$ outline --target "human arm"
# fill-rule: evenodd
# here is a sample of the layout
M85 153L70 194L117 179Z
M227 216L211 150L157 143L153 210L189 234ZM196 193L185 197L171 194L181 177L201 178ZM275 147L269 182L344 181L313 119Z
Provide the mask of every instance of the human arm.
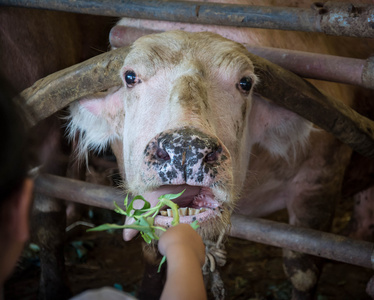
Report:
M167 280L163 292L161 296L161 300L176 299L190 299L203 300L207 299L201 268L205 261L205 247L201 238L193 228L187 224L180 224L167 230L161 237L158 245L160 253L167 257Z

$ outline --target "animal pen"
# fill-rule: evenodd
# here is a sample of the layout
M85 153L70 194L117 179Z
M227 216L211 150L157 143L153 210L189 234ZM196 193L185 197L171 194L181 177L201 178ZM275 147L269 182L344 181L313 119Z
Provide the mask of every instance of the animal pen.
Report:
M362 155L374 159L374 122L361 115L342 103L323 94L300 77L357 85L369 89L374 89L374 57L370 57L366 60L262 47L246 47L252 54L251 60L255 62L256 70L260 78L260 84L256 86L256 91L280 105L296 113L330 133ZM246 27L314 32L322 32L329 35L374 38L374 5L363 5L359 7L346 3L328 2L324 4L318 3L312 8L306 9L279 7L260 7L198 2L166 1L56 1L40 0L36 1L0 0L0 5L19 6L99 15L227 26ZM232 236L252 241L289 249L370 269L374 269L374 244L341 236L263 219L248 218L235 214L231 218L231 227L227 233ZM21 98L26 100L26 111L29 125L32 126L87 94L86 85L87 77L96 82L96 92L121 84L120 78L107 76L106 70L108 66L119 69L123 60L129 50L124 47L100 55L42 79L21 93ZM114 209L113 201L120 205L124 200L118 189L46 174L37 176L35 187L36 191L47 196L112 210ZM116 35L122 35L119 29Z

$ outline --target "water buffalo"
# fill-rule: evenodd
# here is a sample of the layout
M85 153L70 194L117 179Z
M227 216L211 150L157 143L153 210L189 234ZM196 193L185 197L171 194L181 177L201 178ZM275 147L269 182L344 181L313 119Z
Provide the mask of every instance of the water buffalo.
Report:
M303 148L312 126L296 115L280 108L274 108L271 103L252 95L252 89L257 80L252 63L246 55L247 51L243 46L209 33L190 34L185 32L170 32L164 34L149 36L137 40L126 58L120 75L125 86L104 97L97 96L79 101L70 107L71 113L70 133L74 134L78 129L83 133L80 140L82 147L100 148L110 142L115 153L128 190L134 194L142 194L153 202L157 200L157 195L169 191L164 185L181 185L180 190L187 188L185 202L180 205L196 208L205 207L207 211L196 216L207 239L227 226L227 213L239 197L247 176L247 168L253 144L260 143L275 154L286 157L299 146ZM279 116L270 118L274 110L279 110ZM133 235L125 231L125 240L131 239ZM170 225L165 217L164 226ZM192 222L190 217L184 222Z
M119 73L124 86L76 102L70 106L69 132L73 137L80 131L80 152L84 153L89 149L100 149L110 144L117 158L123 179L123 188L133 194L141 194L154 205L161 194L178 192L186 188L185 193L177 202L180 207L194 208L194 214L181 217L181 222L189 223L197 219L201 227L199 231L206 240L213 239L226 230L231 212L236 208L241 214L254 215L263 215L284 207L288 208L292 224L328 230L333 214L333 203L339 195L342 175L350 154L350 150L323 131L313 129L312 124L294 113L282 108L252 91L258 80L251 60L245 47L213 33L191 33L179 31L143 36L133 43ZM296 288L295 297L311 296L318 277L318 269L313 259L303 254L288 252L287 271ZM159 215L155 220L156 225L167 227L171 224L171 217ZM137 232L133 230L124 230L124 240L130 240ZM299 259L304 263L303 269L297 268Z
M243 119L237 117L233 119L232 110L216 110L211 118L227 120L227 126L222 122L214 124L212 132L226 147L231 159L232 173L234 212L254 217L265 216L283 208L287 208L290 224L326 231L330 230L335 204L343 197L354 196L356 207L349 234L353 237L373 239L372 225L372 175L367 179L373 164L355 153L352 159L352 150L327 133L318 129L311 129L307 122L271 103L258 98L256 94L251 94L252 105L246 109L248 116ZM215 32L234 41L251 46L264 46L331 54L349 57L366 58L371 54L372 44L371 40L361 40L350 38L341 38L312 33L273 31L254 29L192 24L123 18L112 30L110 38L112 46L119 47L130 44L135 38L147 33L158 32L178 29L193 32L206 31ZM293 285L293 299L307 299L312 298L321 269L321 261L305 254L284 250L284 268ZM321 90L350 106L371 115L372 108L367 102L373 94L350 86L318 81L311 81ZM319 5L313 5L313 1L299 1L293 2L281 0L277 1L235 0L218 2L228 2L237 4L291 6L320 9ZM244 143L244 148L233 147L225 140L236 134L237 128L244 128L245 135L234 137L235 142ZM213 60L220 52L220 47L215 47L210 54ZM154 111L150 109L148 112L155 121ZM198 83L205 82L205 77L199 77ZM223 133L221 126L232 129ZM120 35L121 27L125 29L126 35ZM207 98L211 99L212 92L207 92ZM131 233L125 233L125 240L130 237ZM142 158L152 161L152 156ZM206 115L203 109L200 119ZM155 169L150 168L151 173L155 174ZM126 160L121 163L127 168ZM203 88L209 91L210 85ZM157 139L152 141L158 146ZM359 3L371 3L366 0ZM226 203L218 207L227 207ZM217 99L224 95L223 91ZM217 81L222 79L216 76Z

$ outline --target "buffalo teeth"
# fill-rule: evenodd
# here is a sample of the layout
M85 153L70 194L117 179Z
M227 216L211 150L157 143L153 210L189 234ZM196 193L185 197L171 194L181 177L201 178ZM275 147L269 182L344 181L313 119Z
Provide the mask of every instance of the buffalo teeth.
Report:
M184 207L186 208L179 208L178 211L180 216L192 216L206 211L206 208L194 209L196 208L190 208ZM164 210L160 211L160 214L163 216L173 217L173 214L172 209L167 209L166 211Z
M185 206L185 208L179 208L178 210L180 215L183 216L184 216L188 215L188 210Z
M197 212L197 211L199 211L194 208L188 208L188 214L189 216L197 214Z

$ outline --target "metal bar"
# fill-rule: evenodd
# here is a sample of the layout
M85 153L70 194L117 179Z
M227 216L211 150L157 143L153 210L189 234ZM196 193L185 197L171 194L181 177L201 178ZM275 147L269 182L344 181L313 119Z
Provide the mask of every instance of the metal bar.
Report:
M228 233L231 236L283 248L306 253L367 268L373 268L371 260L374 247L374 244L368 242L355 240L345 237L329 233L322 232L306 228L302 228L267 220L250 218L234 214L231 218L231 227ZM56 198L113 210L114 209L113 200L122 207L124 197L119 190L111 187L103 186L52 175L39 175L35 182L35 188L36 192L40 193Z
M255 47L247 46L248 51L266 59L286 69L291 71L300 76L305 78L322 80L355 85L367 88L374 89L374 68L369 65L371 58L367 60L329 55L275 48L265 47Z
M115 202L122 207L124 202L125 196L121 190L106 186L94 184L73 179L52 175L39 175L35 180L35 192L46 195L50 197L56 198L102 208L113 210L115 208L114 203Z
M156 20L231 26L301 31L314 32L324 32L328 34L362 37L374 37L374 5L354 5L347 3L328 2L324 5L317 6L309 9L289 7L277 7L253 6L199 2L148 0L139 0L135 1L125 0L120 1L110 0L105 1L63 0L59 1L41 0L1 0L0 5L17 6L43 9L47 9L108 16L127 17Z
M373 268L372 259L374 244L369 242L357 240L329 233L322 232L312 229L297 227L286 224L263 219L250 218L239 215L233 215L231 218L232 227L228 235L273 246L280 247L317 256L351 264L367 268Z

